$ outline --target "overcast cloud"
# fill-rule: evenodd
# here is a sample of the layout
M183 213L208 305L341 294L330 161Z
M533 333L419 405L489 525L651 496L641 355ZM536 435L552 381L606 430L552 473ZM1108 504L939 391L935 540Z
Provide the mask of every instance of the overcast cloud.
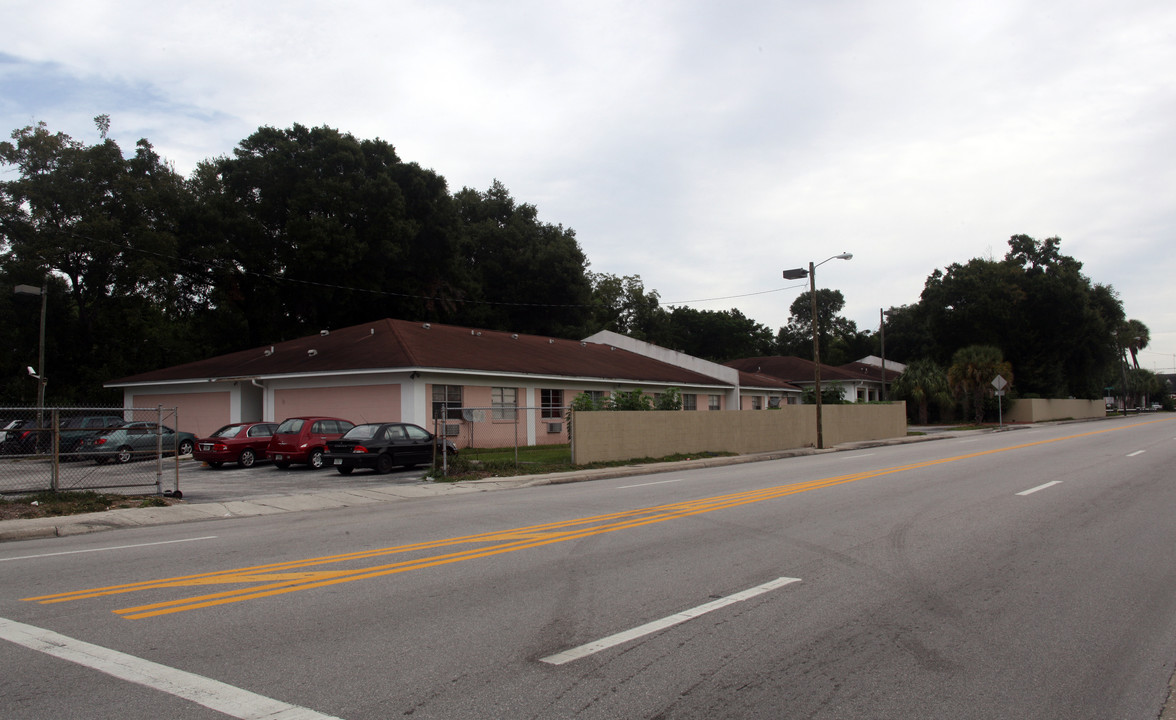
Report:
M1003 257L1011 234L1062 238L1061 251L1082 261L1091 280L1116 287L1129 314L1151 328L1151 345L1139 358L1148 369L1171 372L1176 364L1176 268L1170 263L1176 215L1176 4L1169 0L806 1L756 2L368 2L18 2L3 0L6 32L0 48L0 130L7 132L38 121L91 143L98 138L90 118L106 112L125 153L144 136L185 175L201 160L225 154L260 126L323 125L393 143L401 157L441 173L454 191L502 181L517 200L537 205L542 220L573 228L595 272L640 276L666 303L740 312L774 329L788 322L788 305L808 286L781 280L781 271L849 251L854 260L829 262L816 273L819 286L840 289L858 327L877 329L879 309L914 303L931 271L978 257Z

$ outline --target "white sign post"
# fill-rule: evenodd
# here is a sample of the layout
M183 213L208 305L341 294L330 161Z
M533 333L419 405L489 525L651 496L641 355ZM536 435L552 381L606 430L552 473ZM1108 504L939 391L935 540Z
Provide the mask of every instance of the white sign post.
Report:
M998 428L1003 430L1003 419L1002 398L1006 393L1005 389L1008 384L1007 380L998 374L991 382L996 391L995 394L998 399Z

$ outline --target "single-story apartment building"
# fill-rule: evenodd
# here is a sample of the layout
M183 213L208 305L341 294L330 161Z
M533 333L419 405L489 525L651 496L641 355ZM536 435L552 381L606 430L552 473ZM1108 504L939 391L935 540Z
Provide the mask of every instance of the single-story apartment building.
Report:
M123 390L124 408L178 407L177 426L204 437L229 422L272 421L303 415L336 416L355 422L407 421L433 430L435 418L443 420L444 432L460 445L474 443L470 433L475 422L509 427L524 444L567 442L563 426L565 409L580 392L603 396L639 389L651 395L676 387L683 396L684 410L753 410L800 402L801 388L770 374L742 370L693 357L606 331L580 341L404 320L384 319L117 379L105 385Z
M905 365L873 356L868 356L860 360L839 366L821 365L821 379L823 391L829 387L839 387L844 402L876 402L888 397L885 391L905 369ZM766 356L745 358L730 361L725 364L740 371L773 377L798 387L811 389L815 383L815 364L812 360L791 356Z

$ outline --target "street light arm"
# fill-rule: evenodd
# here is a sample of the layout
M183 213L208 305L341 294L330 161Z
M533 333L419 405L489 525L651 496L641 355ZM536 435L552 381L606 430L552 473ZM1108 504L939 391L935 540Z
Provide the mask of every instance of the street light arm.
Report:
M852 253L844 252L843 253L830 257L812 266L814 268L824 264L834 259L851 260L853 257Z

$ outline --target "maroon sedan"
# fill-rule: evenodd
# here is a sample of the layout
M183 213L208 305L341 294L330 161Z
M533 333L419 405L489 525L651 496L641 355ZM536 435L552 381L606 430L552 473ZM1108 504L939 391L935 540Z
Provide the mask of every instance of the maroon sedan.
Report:
M197 440L193 454L195 460L202 461L214 468L220 467L226 462L236 462L241 467L250 468L260 459L265 459L266 449L277 427L277 423L261 422L229 424L219 429L209 437Z

